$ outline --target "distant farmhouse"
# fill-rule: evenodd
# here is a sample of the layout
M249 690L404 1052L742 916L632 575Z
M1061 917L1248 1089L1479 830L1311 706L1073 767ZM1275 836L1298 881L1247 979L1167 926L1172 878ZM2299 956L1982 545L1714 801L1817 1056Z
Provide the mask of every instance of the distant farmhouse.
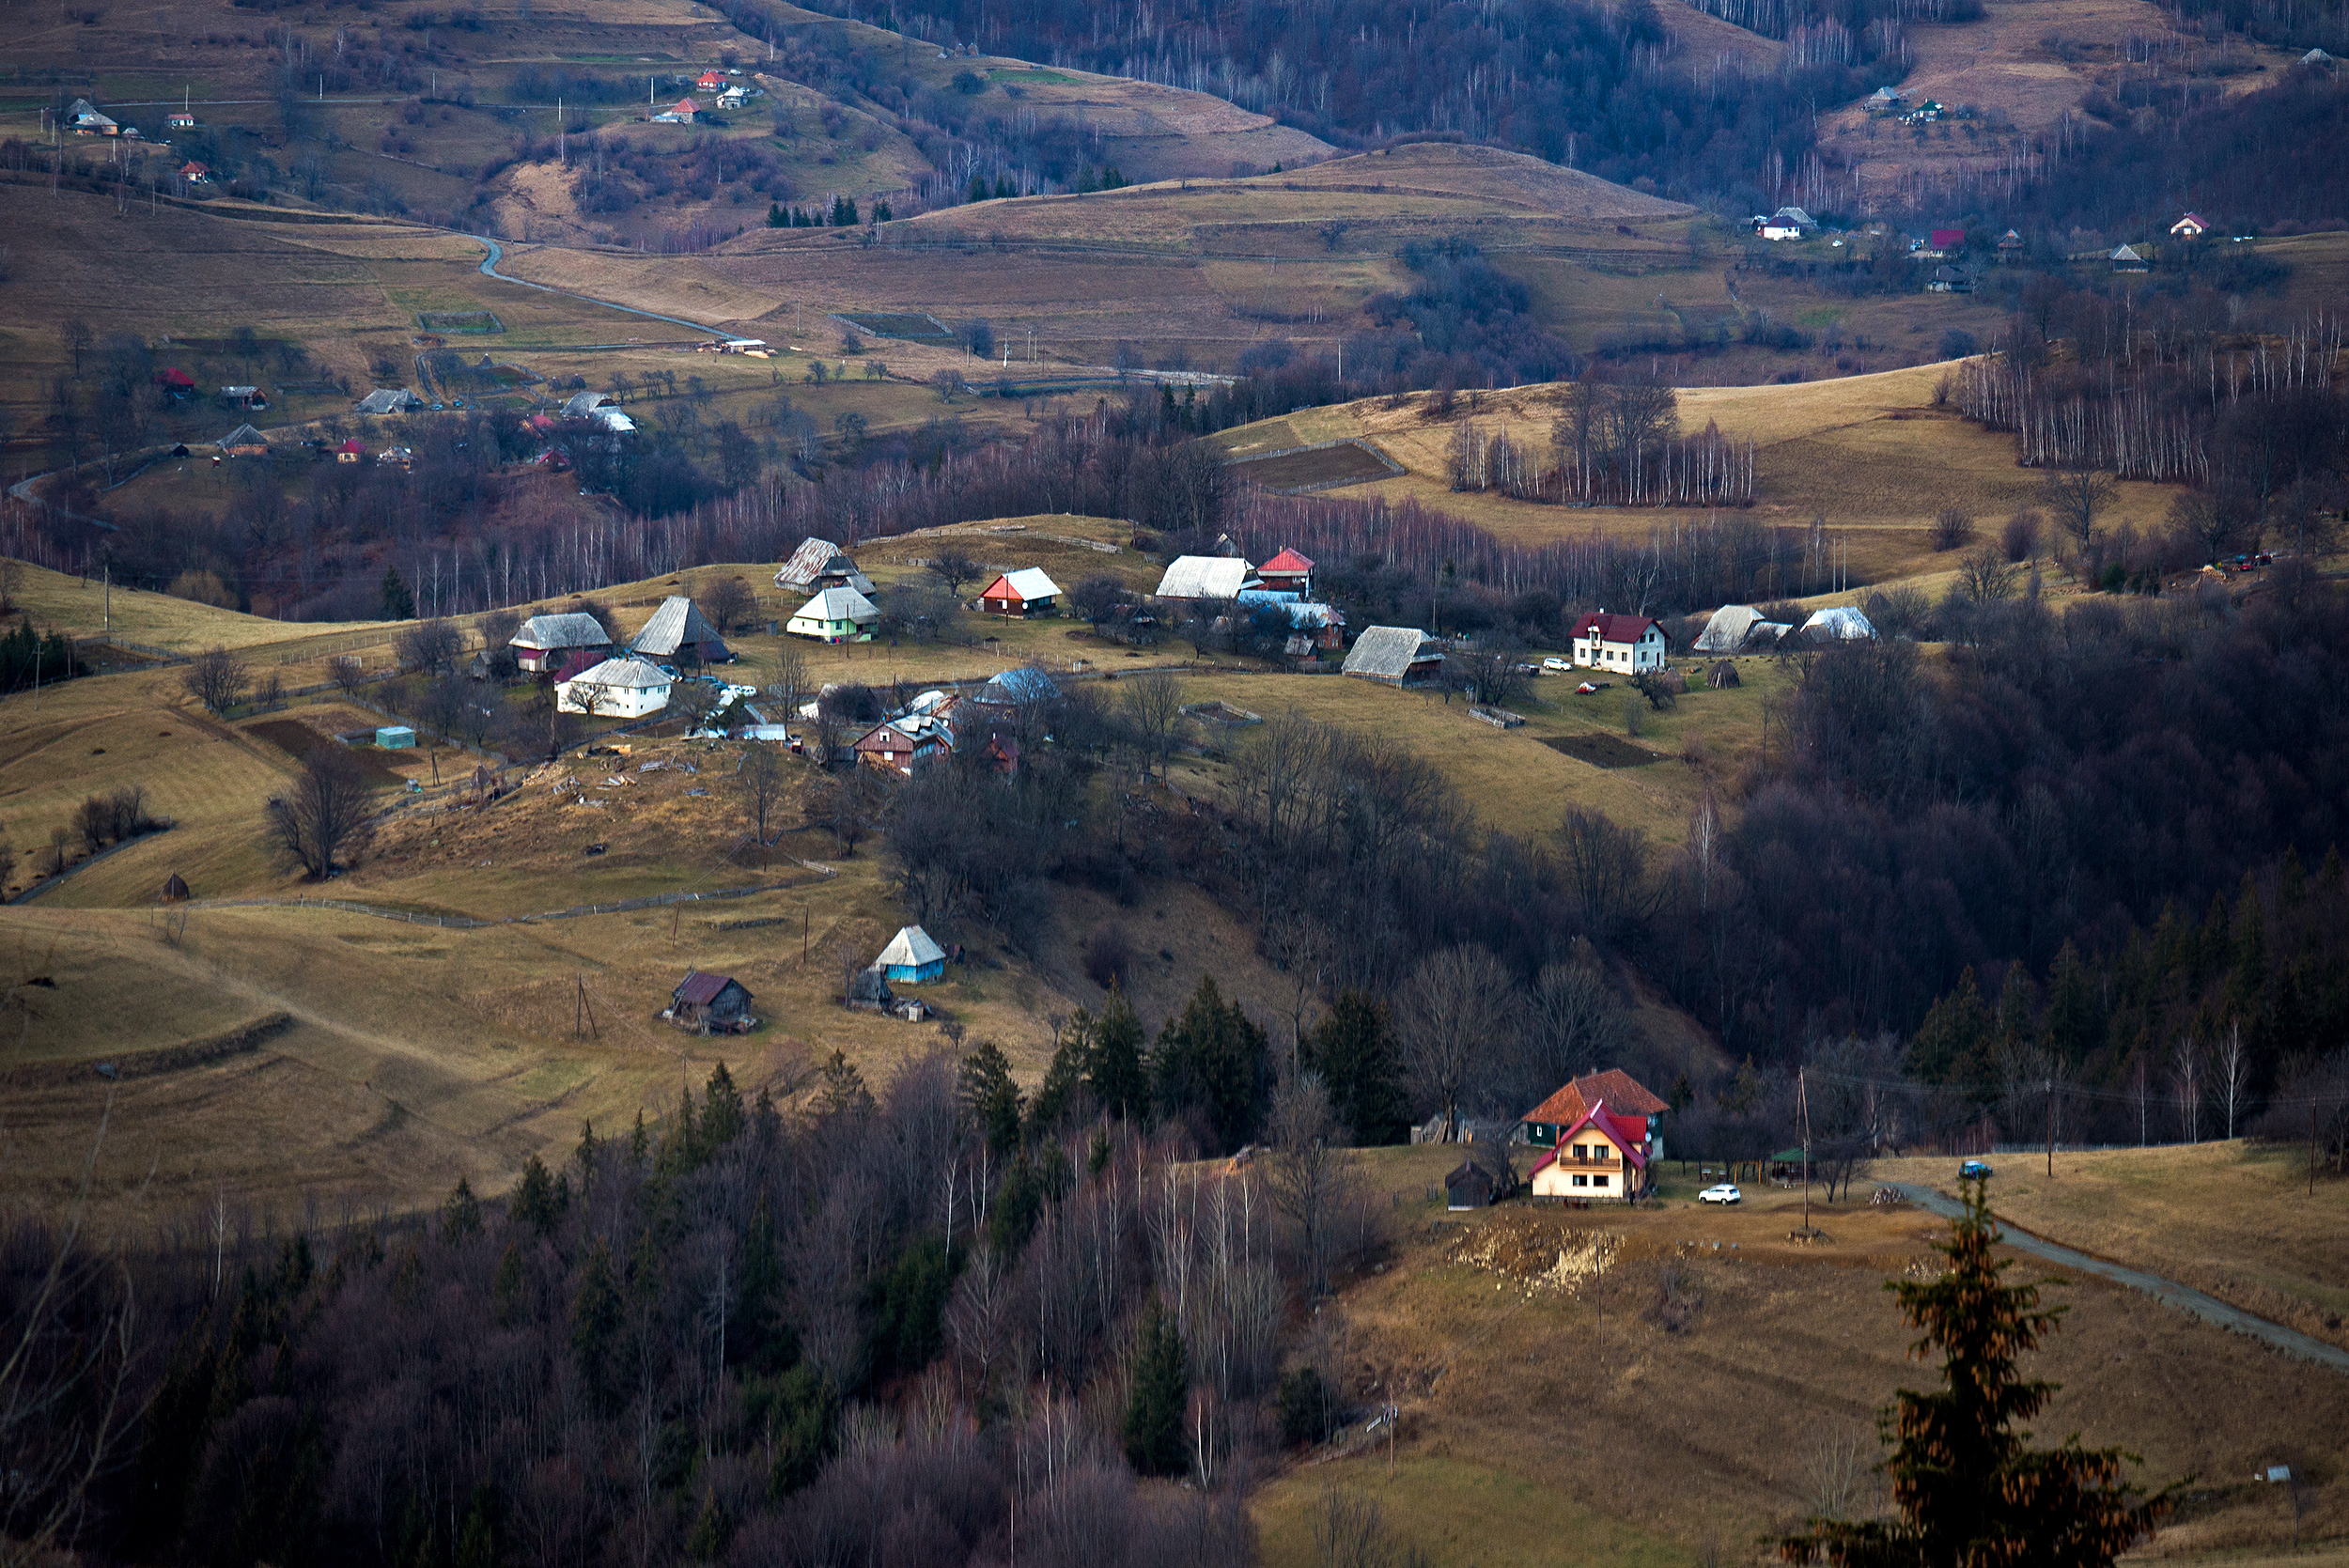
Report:
M561 680L606 658L613 646L611 635L596 616L583 613L536 614L525 621L509 641L521 670L535 674L552 674Z
M1610 613L1602 610L1580 616L1568 634L1573 665L1633 675L1663 666L1668 648L1661 625L1651 617Z
M1342 669L1345 675L1397 686L1408 686L1439 677L1443 660L1440 646L1423 631L1412 628L1373 627L1365 629L1347 655Z

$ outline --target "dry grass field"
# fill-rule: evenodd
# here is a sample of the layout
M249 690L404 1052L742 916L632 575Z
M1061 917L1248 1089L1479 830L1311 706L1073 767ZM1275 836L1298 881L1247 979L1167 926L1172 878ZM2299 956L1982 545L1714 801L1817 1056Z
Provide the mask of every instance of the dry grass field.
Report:
M2335 1179L2307 1185L2306 1149L2215 1141L2193 1145L2054 1155L2052 1179L2046 1162L2031 1155L2000 1156L1991 1195L1999 1215L2044 1238L2187 1283L2243 1310L2349 1348L2349 1257L2340 1244L2349 1228L2349 1189ZM1954 1181L1952 1161L1928 1159L1883 1162L1875 1171L1882 1177L1949 1188Z
M1269 1565L1312 1564L1311 1515L1327 1490L1355 1491L1378 1501L1400 1534L1441 1564L1761 1562L1764 1532L1794 1527L1812 1507L1838 1448L1874 1459L1875 1411L1930 1373L1905 1358L1911 1338L1880 1281L1929 1264L1941 1223L1916 1210L1875 1210L1856 1203L1813 1211L1826 1241L1794 1244L1800 1197L1768 1190L1735 1211L1701 1209L1672 1166L1664 1204L1634 1214L1504 1208L1452 1217L1425 1195L1457 1151L1425 1148L1361 1153L1361 1178L1394 1237L1381 1268L1346 1281L1321 1330L1357 1401L1392 1400L1404 1413L1392 1464L1384 1446L1293 1465L1261 1492L1255 1509ZM2141 1453L2140 1483L2196 1477L2177 1521L2157 1538L2148 1557L2285 1557L2294 1537L2290 1499L2251 1479L2256 1467L2292 1462L2314 1477L2302 1539L2337 1542L2349 1531L2349 1487L2340 1470L2349 1422L2349 1381L2302 1366L2120 1288L2083 1279L2047 1292L2071 1312L2030 1371L2063 1386L2035 1431L2043 1445L2069 1434ZM1679 1271L1688 1327L1671 1333L1650 1315L1667 1266ZM1863 1474L1855 1501L1865 1510L1880 1498Z
M2012 438L1988 432L1933 404L1934 389L1950 366L1930 365L1792 386L1688 387L1679 395L1682 427L1694 432L1708 424L1757 444L1757 515L1774 522L1801 524L1819 517L1844 546L1854 578L1876 583L1948 570L1952 560L1930 550L1929 530L1937 511L1953 505L1973 512L1987 534L2015 510L2032 505L2039 475L2015 466ZM1216 438L1236 455L1350 437L1368 439L1408 473L1348 489L1346 496L1414 497L1428 505L1472 520L1505 539L1531 544L1598 531L1636 538L1703 515L1672 508L1563 508L1514 501L1498 493L1453 494L1443 475L1454 420L1430 420L1423 396L1392 408L1385 398L1306 411ZM1562 385L1513 388L1464 397L1454 415L1545 448L1566 391ZM2175 487L2125 482L2102 526L2146 529L2160 522Z

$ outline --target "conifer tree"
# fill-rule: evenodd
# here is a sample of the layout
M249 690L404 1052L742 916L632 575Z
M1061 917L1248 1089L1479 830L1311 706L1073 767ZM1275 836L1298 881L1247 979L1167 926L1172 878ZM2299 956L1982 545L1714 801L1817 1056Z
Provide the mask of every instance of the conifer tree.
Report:
M1147 1041L1144 1030L1118 983L1112 979L1100 1018L1092 1026L1084 1067L1084 1081L1101 1106L1115 1117L1139 1120L1148 1110L1148 1084L1143 1060Z
M1965 1184L1965 1211L1937 1248L1950 1262L1933 1281L1890 1281L1906 1324L1925 1331L1912 1356L1938 1347L1944 1356L1943 1389L1934 1393L1901 1389L1880 1423L1893 1448L1883 1467L1891 1479L1897 1521L1812 1519L1806 1531L1779 1541L1780 1559L1792 1563L1828 1562L1842 1568L1982 1568L2015 1564L2100 1568L2145 1537L2168 1508L2169 1490L2143 1501L2119 1477L2131 1456L2117 1449L2085 1451L2075 1436L2054 1450L2029 1450L2017 1426L2041 1411L2058 1386L2021 1378L2016 1362L2058 1327L2064 1308L2041 1309L2036 1286L2002 1283L2011 1263L1991 1255L1999 1238L1981 1180Z
M622 1321L622 1300L609 1244L599 1240L586 1261L570 1310L569 1343L577 1369L592 1401L610 1405L614 1386L614 1354Z
M1219 1141L1228 1150L1246 1144L1260 1120L1269 1094L1271 1072L1268 1038L1237 1002L1225 1003L1212 975L1203 975L1199 986L1180 1016L1163 1027L1152 1058L1153 1102L1163 1115L1174 1115L1192 1106L1204 1110Z
M495 1316L500 1326L510 1327L518 1320L524 1279L519 1244L510 1240L501 1256L499 1266L492 1284L492 1296Z
M1019 1143L1022 1107L1020 1094L1001 1048L982 1039L963 1060L958 1074L958 1096L965 1122L984 1137L991 1149L999 1155L1008 1155Z
M637 1111L634 1126L630 1137L630 1151L632 1164L641 1171L644 1166L649 1150L649 1136L645 1121L642 1107Z
M1124 1433L1128 1461L1141 1475L1179 1477L1189 1467L1183 1431L1189 1388L1189 1368L1183 1339L1174 1322L1154 1302L1144 1320L1136 1351Z
M1989 1038L1990 1021L1981 997L1972 967L1964 969L1956 987L1935 1002L1913 1037L1908 1051L1909 1069L1923 1082L1941 1084L1963 1082L1975 1076Z
M701 1139L707 1155L713 1155L732 1141L741 1131L744 1118L741 1097L724 1063L719 1062L707 1081L701 1126Z
M381 588L381 613L382 620L412 620L415 615L415 606L412 595L395 567L387 566Z
M542 1235L550 1233L568 1209L570 1194L568 1180L553 1177L535 1152L529 1158L508 1203L509 1217L517 1222L532 1224Z
M1338 995L1330 1011L1304 1039L1303 1064L1319 1073L1329 1088L1332 1109L1358 1144L1376 1145L1402 1142L1408 1135L1408 1115L1385 1008L1363 991L1350 988Z
M444 1241L454 1244L480 1234L483 1227L479 1201L471 1188L468 1178L461 1177L443 1204L442 1219L442 1234Z

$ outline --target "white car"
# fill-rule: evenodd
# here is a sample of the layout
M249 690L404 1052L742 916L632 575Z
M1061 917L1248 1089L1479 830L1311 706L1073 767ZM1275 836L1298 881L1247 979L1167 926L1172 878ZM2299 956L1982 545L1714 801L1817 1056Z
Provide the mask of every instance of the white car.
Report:
M1734 1204L1741 1202L1742 1194L1736 1186L1730 1184L1720 1184L1708 1188L1700 1193L1699 1201L1706 1203Z
M1545 658L1542 663L1542 668L1547 671L1562 673L1568 672L1573 668L1568 659L1556 656Z

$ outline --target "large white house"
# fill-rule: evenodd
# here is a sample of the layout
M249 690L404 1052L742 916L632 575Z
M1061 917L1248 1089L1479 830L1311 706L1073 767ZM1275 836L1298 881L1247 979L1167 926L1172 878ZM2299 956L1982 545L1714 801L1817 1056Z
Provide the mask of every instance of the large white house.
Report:
M1569 633L1571 659L1573 665L1628 675L1662 668L1667 651L1667 641L1660 625L1653 618L1636 615L1611 614L1603 610L1582 615Z
M833 586L816 594L786 623L787 633L832 644L855 641L870 641L880 613L872 602L852 587Z
M671 677L650 662L632 657L610 658L556 685L560 711L619 718L638 718L661 711L669 705Z

